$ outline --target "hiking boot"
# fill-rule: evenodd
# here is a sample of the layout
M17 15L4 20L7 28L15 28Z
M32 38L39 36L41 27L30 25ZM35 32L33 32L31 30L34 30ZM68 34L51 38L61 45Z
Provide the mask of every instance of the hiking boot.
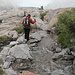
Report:
M28 41L25 39L24 38L23 43L26 43Z
M27 44L30 44L30 40L29 41L28 39Z

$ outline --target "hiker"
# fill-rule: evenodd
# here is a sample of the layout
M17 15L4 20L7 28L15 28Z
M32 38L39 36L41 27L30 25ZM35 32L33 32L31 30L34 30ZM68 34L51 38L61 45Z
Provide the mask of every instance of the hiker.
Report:
M30 23L34 24L36 22L35 18L33 21L30 17L32 16L29 14L22 20L22 23L24 28L25 38L27 41L28 43L29 40L30 27L31 29L30 24Z

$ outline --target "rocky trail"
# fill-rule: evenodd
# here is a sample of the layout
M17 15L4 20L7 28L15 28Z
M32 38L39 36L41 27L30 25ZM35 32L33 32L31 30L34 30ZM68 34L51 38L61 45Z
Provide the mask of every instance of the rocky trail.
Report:
M17 62L11 66L15 69L13 70L15 70L19 72L21 72L27 70L36 74L47 75L74 75L73 70L73 65L74 57L71 53L70 51L71 51L70 49L66 48L67 49L62 49L58 47L57 48L56 40L55 40L57 36L56 36L49 34L46 33L44 37L42 38L40 42L36 43L38 42L33 42L32 40L34 39L30 39L29 43L27 43L29 46L30 50L30 54L32 58L32 59L27 60L23 60L19 61L20 63ZM36 33L38 33L37 31Z
M32 54L31 54L33 58L33 62L32 67L34 73L38 73L44 75L49 75L47 74L51 73L51 69L50 71L51 67L50 65L51 65L50 61L52 60L52 56L54 55L52 51L50 51L51 48L52 50L53 42L54 41L50 36L49 34L48 36L42 39L41 42L38 43L38 46L37 51L35 48L35 52L33 48ZM48 49L49 49L50 50L48 50Z
M30 53L33 59L32 60L26 61L24 63L24 61L21 63L20 64L18 63L13 64L13 68L18 71L20 72L26 70L28 70L34 73L37 73L43 75L49 75L51 72L51 65L50 61L52 60L52 56L54 55L52 51L54 44L55 46L56 41L54 40L55 36L53 39L52 35L46 33L48 32L44 31L46 32L45 37L43 37L41 41L37 43L35 44L37 45L31 45L30 47L31 39L30 39L29 43L26 43L29 45L30 49Z
M64 48L64 49L60 47L57 43L57 36L54 29L50 30L52 32L49 32L48 34L47 29L51 23L55 21L54 20L56 21L53 16L53 21L50 23L49 22L54 14L56 14L56 11L52 14L53 11L50 11L45 17L45 21L42 21L40 18L40 12L45 12L45 10L40 10L39 8L35 8L31 7L33 8L22 8L14 9L10 11L6 11L0 12L0 20L2 20L2 23L0 25L0 36L5 35L11 38L6 43L0 44L1 49L0 56L0 66L4 72L4 74L2 75L28 75L25 73L29 73L29 75L75 75L75 47L69 48ZM14 30L15 31L10 31L14 28L21 25L21 21L24 15L30 13L34 19L34 15L37 21L36 24L35 24L31 26L35 27L30 33L30 39L26 44L26 40L24 38L24 34L19 34ZM56 19L56 16L55 17ZM22 74L23 73L25 74ZM33 73L35 74L32 74Z
M62 49L58 47L53 43L56 43L52 37L48 34L46 37L41 40L42 41L38 43L38 46L36 50L36 48L34 49L33 47L32 51L33 50L31 54L31 55L33 58L33 63L31 67L30 71L36 73L43 75L71 75L69 74L74 75L73 70L74 72L73 64L73 60L74 58L72 54L71 54L69 49L63 49L62 51ZM53 46L55 45L56 47Z

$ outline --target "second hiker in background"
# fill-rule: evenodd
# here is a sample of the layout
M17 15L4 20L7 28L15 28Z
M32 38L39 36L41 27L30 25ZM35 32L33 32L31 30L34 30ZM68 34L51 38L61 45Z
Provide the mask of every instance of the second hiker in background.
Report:
M30 29L31 28L30 23L34 24L36 22L35 18L33 21L30 14L28 14L22 21L23 26L24 28L25 38L27 41L28 42L29 41L29 37Z

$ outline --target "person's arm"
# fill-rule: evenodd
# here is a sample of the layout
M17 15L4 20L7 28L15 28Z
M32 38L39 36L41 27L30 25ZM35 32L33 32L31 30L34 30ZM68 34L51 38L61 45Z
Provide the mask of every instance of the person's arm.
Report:
M22 24L24 24L24 20L22 20Z
M35 18L33 21L30 17L30 23L34 24L36 22Z
M24 24L25 17L24 19L23 17L22 24Z

